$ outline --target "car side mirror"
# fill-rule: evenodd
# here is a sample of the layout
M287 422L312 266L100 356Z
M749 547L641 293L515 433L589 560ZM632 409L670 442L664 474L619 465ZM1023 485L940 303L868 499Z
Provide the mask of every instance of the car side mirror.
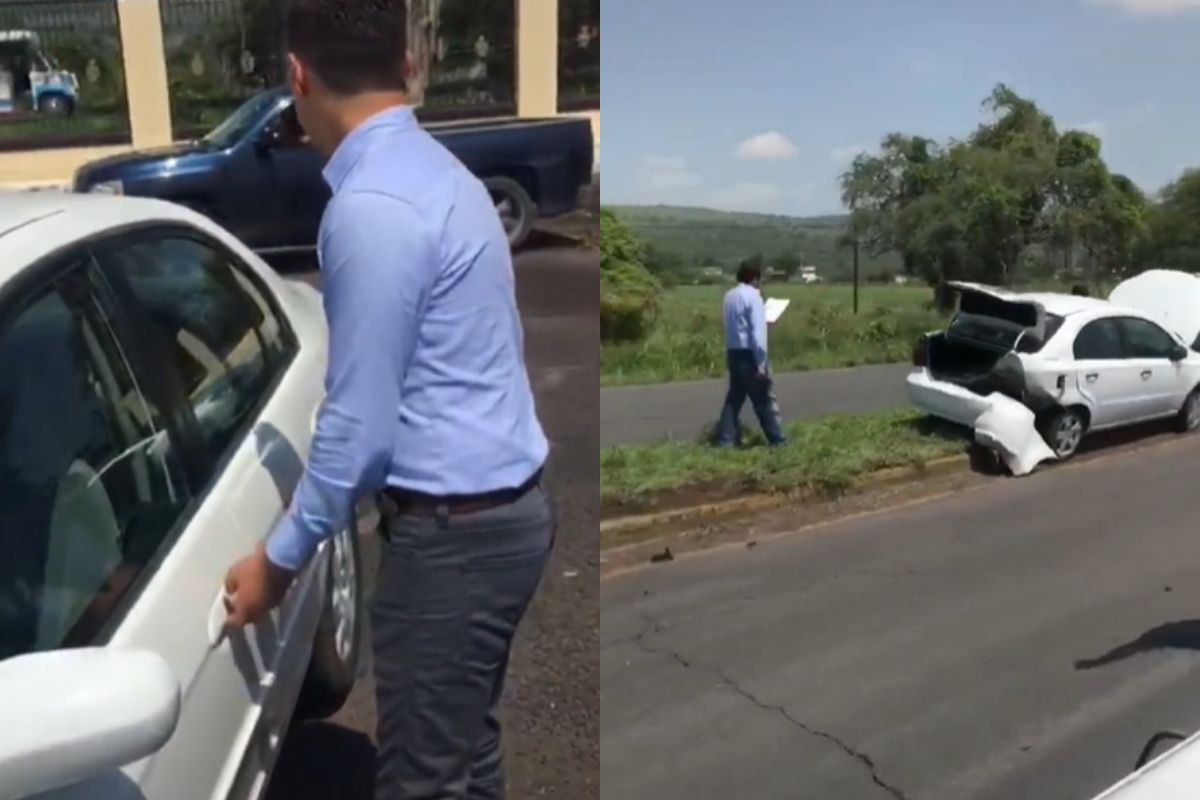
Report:
M108 773L157 752L172 736L180 715L180 685L164 659L152 652L98 648L83 648L41 652L14 657L0 662L0 708L4 709L4 725L0 727L0 786L6 796L22 797L63 788Z
M1188 356L1188 349L1180 345L1176 345L1173 349L1170 355L1171 361L1176 362L1183 361Z

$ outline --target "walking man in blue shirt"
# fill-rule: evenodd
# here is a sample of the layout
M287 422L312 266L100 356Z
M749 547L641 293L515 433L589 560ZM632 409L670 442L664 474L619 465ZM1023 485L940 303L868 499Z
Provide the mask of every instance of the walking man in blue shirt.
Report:
M764 302L760 291L761 267L748 262L740 265L737 276L738 284L724 296L723 310L729 377L729 386L718 425L717 440L719 445L729 447L740 444L739 416L745 400L749 398L770 446L778 446L786 442L781 429L778 406L773 393L767 350L767 325Z
M289 583L324 541L349 521L358 498L377 492L381 514L382 555L371 616L378 717L377 798L395 800L504 797L498 707L513 636L543 573L554 535L553 513L540 481L549 446L538 421L525 365L510 250L489 193L469 171L420 127L405 97L406 0L292 0L287 21L291 87L299 120L316 148L330 156L323 175L334 193L320 225L318 247L329 336L326 394L305 470L288 513L259 551L233 566L227 579L231 626L254 622L280 603Z

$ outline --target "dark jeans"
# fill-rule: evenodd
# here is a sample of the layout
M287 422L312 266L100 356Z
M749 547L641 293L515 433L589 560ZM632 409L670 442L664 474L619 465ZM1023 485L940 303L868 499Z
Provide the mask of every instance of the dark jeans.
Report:
M744 402L749 398L768 442L773 445L784 443L784 438L781 428L779 411L771 380L760 375L753 351L747 350L727 350L727 359L729 378L729 386L717 429L717 442L723 445L733 445L741 442L738 421Z
M377 586L371 612L378 719L377 800L500 800L505 794L498 710L513 636L541 579L554 540L555 522L551 502L542 488L535 488L511 505L484 512L436 519L402 515L382 519L383 546Z

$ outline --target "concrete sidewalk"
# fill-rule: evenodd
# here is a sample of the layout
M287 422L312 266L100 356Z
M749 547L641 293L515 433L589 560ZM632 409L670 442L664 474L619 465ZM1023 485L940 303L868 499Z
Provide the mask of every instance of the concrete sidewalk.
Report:
M695 438L718 418L726 389L724 379L694 382L602 389L600 398L601 446L651 442L666 438ZM784 419L790 421L839 413L862 413L904 407L908 402L904 378L912 368L906 364L782 374L776 376L776 391ZM743 411L743 422L755 424L752 411L748 405Z

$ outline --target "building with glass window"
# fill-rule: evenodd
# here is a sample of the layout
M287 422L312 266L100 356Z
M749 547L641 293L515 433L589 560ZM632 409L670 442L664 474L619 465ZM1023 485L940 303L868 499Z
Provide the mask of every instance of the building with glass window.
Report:
M283 15L287 0L0 0L0 187L65 184L79 165L110 154L165 145L202 135L253 94L284 79ZM577 114L590 116L599 148L600 65L599 0L409 0L410 39L423 70L424 98L417 115L426 120Z

